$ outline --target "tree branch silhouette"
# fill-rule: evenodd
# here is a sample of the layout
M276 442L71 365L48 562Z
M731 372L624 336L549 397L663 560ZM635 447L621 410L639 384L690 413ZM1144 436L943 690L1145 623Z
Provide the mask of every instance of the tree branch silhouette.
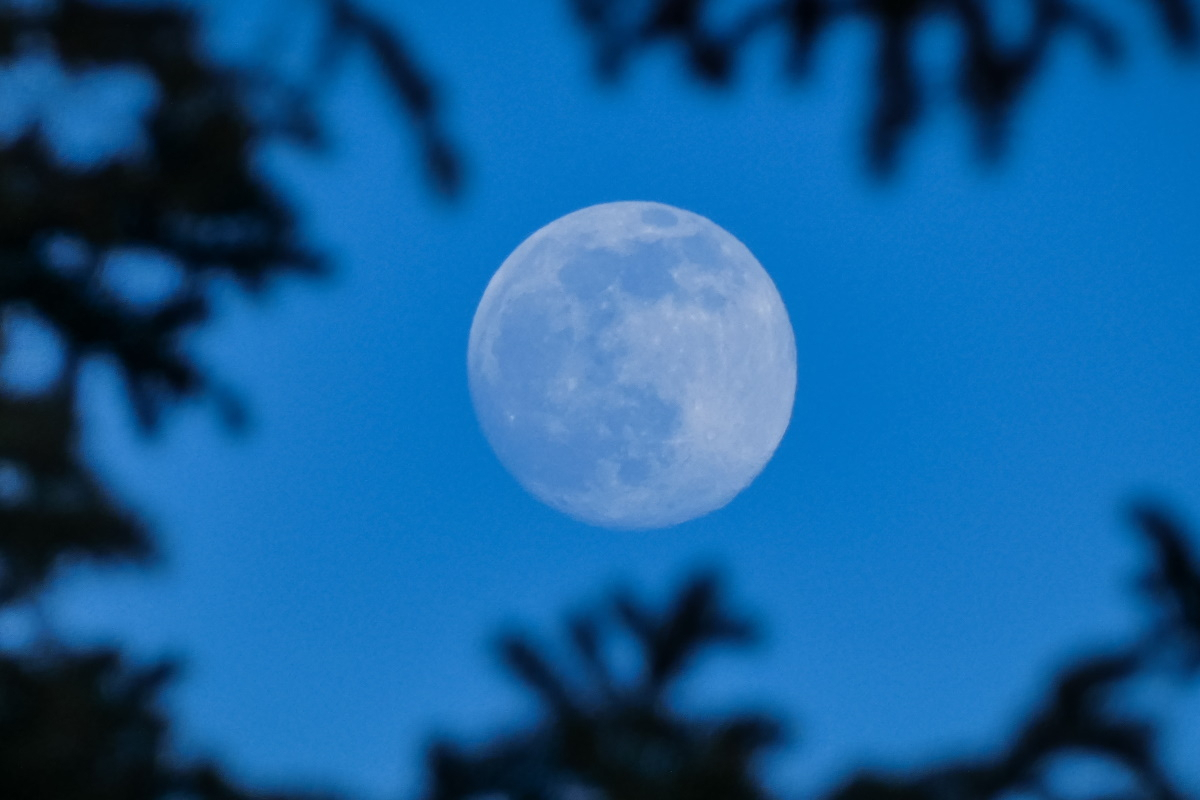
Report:
M213 285L230 280L248 293L261 293L280 277L321 275L328 265L305 240L292 205L256 166L257 156L268 143L283 142L311 150L322 146L328 124L312 107L355 47L370 55L420 138L429 179L438 191L452 195L459 189L459 159L439 120L435 92L401 40L376 17L349 0L316 0L325 20L309 73L300 83L262 65L240 68L219 63L200 45L200 17L177 4L119 5L71 0L44 3L0 3L0 63L14 63L48 48L65 70L85 72L108 67L133 67L151 78L159 98L144 124L144 146L93 166L75 167L57 157L50 132L36 121L0 147L0 314L8 324L19 314L30 314L55 331L67 350L65 374L47 397L15 397L3 387L0 466L21 489L0 503L0 599L33 591L61 565L91 558L143 560L151 550L146 530L116 504L78 456L73 385L84 362L100 358L118 367L135 413L146 430L154 430L166 409L191 399L212 399L232 427L245 425L245 411L235 395L204 371L186 348L187 337L213 317ZM150 307L132 301L105 282L112 262L131 255L160 257L181 275L173 292Z
M775 716L737 712L715 720L692 716L671 703L670 691L706 650L753 642L753 626L727 609L715 576L703 573L686 582L666 609L654 611L626 592L615 592L602 613L574 617L568 624L568 638L583 674L558 669L527 634L507 634L499 644L504 665L542 701L537 722L469 749L442 740L433 743L428 754L429 800L593 798L612 800L692 800L772 797L758 770L763 755L781 745L783 726ZM828 792L821 800L992 800L1027 793L1052 799L1051 769L1064 758L1083 755L1099 759L1133 779L1137 793L1114 795L1129 800L1186 800L1188 795L1161 760L1158 719L1121 702L1132 688L1163 673L1174 647L1200 642L1200 628L1191 615L1200 587L1200 570L1184 530L1157 505L1140 504L1133 509L1134 526L1150 551L1149 586L1152 623L1124 647L1074 659L1052 677L1044 694L1007 741L985 755L968 759L949 758L899 774L862 769ZM639 670L634 680L622 684L605 658L605 642L613 635L622 635L637 643ZM1189 670L1171 672L1181 685L1196 682L1200 666L1191 661ZM1153 619L1168 619L1168 636ZM1102 794L1088 800L1113 800Z
M432 85L397 35L352 0L313 0L324 13L324 34L309 73L297 81L269 64L238 66L220 63L201 45L202 20L180 3L118 4L80 0L0 1L0 67L47 55L69 76L86 75L110 68L132 69L152 82L157 99L142 124L140 145L95 163L76 165L60 157L51 130L35 117L0 147L0 357L14 350L8 327L30 318L52 331L63 344L63 368L47 389L30 392L0 383L0 614L36 606L52 579L75 564L147 563L157 552L147 526L109 491L81 454L78 379L84 363L101 359L117 368L142 429L154 431L167 411L185 401L211 399L233 427L245 423L238 399L196 361L187 346L189 334L213 318L215 285L230 282L245 293L260 294L282 277L322 275L328 265L305 240L293 202L268 180L256 162L266 144L283 143L313 151L325 145L329 123L313 107L354 50L366 52L418 136L428 177L434 190L452 196L459 188L459 159L441 123ZM114 648L73 649L44 626L27 647L0 642L0 797L10 800L302 800L300 794L269 794L242 787L216 763L179 754L160 695L176 670L169 664L137 665ZM131 257L165 262L179 277L170 293L150 304L128 296L108 280L112 264Z
M699 656L717 647L749 644L754 639L750 623L725 609L715 575L701 574L686 582L671 605L661 610L649 609L628 592L615 593L606 609L572 619L567 628L580 675L559 674L532 639L522 633L503 636L498 647L505 667L542 701L543 717L532 729L499 738L471 754L443 740L431 747L428 760L431 779L430 800L493 796L527 800L591 796L635 800L678 798L738 800L770 797L758 773L761 758L783 741L783 726L771 715L745 712L713 719L695 718L674 707L670 693ZM633 640L641 653L637 675L623 681L605 655L614 636Z
M1103 64L1116 63L1123 51L1123 38L1117 24L1088 0L1027 0L1006 5L985 0L769 0L750 7L720 26L711 21L714 2L699 0L569 0L576 17L592 42L598 71L607 79L616 79L640 53L664 45L675 45L692 75L708 85L725 86L732 81L739 56L757 39L768 33L781 33L789 46L783 69L793 80L809 75L818 46L841 24L860 22L873 28L876 38L872 79L875 97L866 130L866 155L873 172L881 177L895 172L903 144L924 116L931 78L917 69L918 34L930 23L943 20L953 30L961 52L955 70L958 100L974 120L980 155L993 160L1003 152L1010 120L1019 101L1027 94L1034 79L1046 71L1052 48L1073 35L1084 40ZM1198 17L1191 0L1141 0L1157 18L1168 44L1179 53L1193 53L1198 40ZM1003 12L1027 10L1032 22L1016 42L1001 33Z

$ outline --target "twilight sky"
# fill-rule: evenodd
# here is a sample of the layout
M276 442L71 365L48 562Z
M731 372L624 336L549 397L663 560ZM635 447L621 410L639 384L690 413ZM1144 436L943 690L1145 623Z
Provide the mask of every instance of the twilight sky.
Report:
M328 105L338 141L321 159L279 149L263 163L300 201L312 236L340 265L331 281L284 284L262 304L228 295L223 316L194 343L206 362L250 400L256 424L245 438L227 437L207 408L182 409L155 441L139 438L113 378L100 368L89 374L90 453L118 488L158 524L169 561L154 574L74 578L56 595L63 626L85 637L131 641L140 654L180 653L190 666L174 694L191 748L219 753L255 782L340 787L371 799L415 794L422 744L433 731L478 736L519 717L529 706L495 667L488 645L501 624L523 622L548 635L564 613L624 580L660 599L695 564L720 564L740 605L760 618L769 636L758 651L708 662L694 687L697 708L766 703L792 720L798 741L771 769L783 787L822 787L855 764L896 764L989 745L1006 734L1049 670L1083 647L1115 641L1139 621L1127 584L1141 557L1119 514L1123 501L1149 489L1200 521L1200 71L1165 56L1140 27L1129 64L1108 73L1071 42L1016 117L1010 156L995 170L978 166L961 113L939 108L908 150L899 179L880 188L866 177L860 157L868 38L852 28L827 43L813 81L792 88L777 76L774 41L755 49L735 92L714 94L693 86L667 52L646 59L616 88L594 82L587 52L562 3L381 2L444 88L451 126L470 160L466 194L457 204L440 203L420 180L410 139L367 70L350 69ZM621 199L657 200L704 214L746 243L775 280L796 330L799 380L792 425L762 476L723 511L666 531L616 532L587 527L541 505L504 472L478 430L467 393L465 358L470 318L489 278L512 249L537 228L581 206ZM218 44L238 53L269 23L230 1L216 18ZM1200 787L1200 769L1177 753L1181 771ZM946 44L931 32L931 64Z

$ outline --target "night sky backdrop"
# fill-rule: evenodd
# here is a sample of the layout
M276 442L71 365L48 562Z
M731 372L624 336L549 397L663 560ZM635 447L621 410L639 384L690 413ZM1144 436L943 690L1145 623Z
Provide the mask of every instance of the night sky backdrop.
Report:
M615 87L596 83L584 39L559 1L381 3L443 88L450 126L468 157L467 191L457 203L441 202L422 181L409 131L395 120L369 69L350 69L327 105L338 138L331 154L317 158L282 149L264 154L263 166L300 199L314 241L339 264L332 280L286 283L261 304L229 294L221 318L194 343L204 362L249 399L255 422L246 437L226 436L208 408L183 409L153 441L140 437L115 379L101 368L88 372L89 452L117 487L158 526L169 559L157 573L71 578L53 594L66 631L184 655L190 668L174 696L194 749L221 753L248 779L346 788L370 799L414 794L420 786L419 749L433 731L481 736L528 711L524 699L497 670L488 645L501 624L526 623L548 634L563 614L622 580L662 598L696 564L719 564L738 602L761 619L769 636L757 653L709 662L693 687L698 708L746 701L780 709L793 723L796 744L771 772L783 787L823 787L855 764L891 764L987 746L1009 730L1050 669L1085 646L1117 641L1138 619L1128 584L1140 555L1120 513L1127 499L1150 490L1197 520L1200 504L1200 89L1197 70L1157 48L1141 14L1131 14L1134 58L1117 70L1100 69L1080 45L1067 42L1015 118L1009 155L995 168L979 165L963 113L938 103L890 183L873 182L861 159L870 38L851 26L825 44L813 79L794 87L779 77L777 42L756 46L731 92L696 87L668 51L647 58ZM490 276L513 248L538 227L581 206L621 199L657 200L704 214L745 242L775 279L795 327L800 371L794 416L780 448L759 479L722 511L670 530L618 533L584 526L537 503L502 469L478 430L466 387L465 354L471 316ZM277 20L282 1L250 16L243 4L217 3L213 46L243 57ZM931 70L951 55L936 27L925 48ZM1175 750L1180 775L1200 787L1195 759Z

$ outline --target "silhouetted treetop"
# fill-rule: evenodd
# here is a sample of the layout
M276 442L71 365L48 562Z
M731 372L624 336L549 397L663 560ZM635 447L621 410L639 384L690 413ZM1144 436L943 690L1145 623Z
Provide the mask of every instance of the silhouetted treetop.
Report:
M1196 639L1200 630L1178 612L1200 595L1200 575L1190 554L1191 545L1183 530L1157 504L1137 504L1131 517L1151 556L1145 587L1151 589L1152 621L1145 632L1125 646L1071 661L1052 678L1045 692L1007 742L983 756L939 763L903 774L890 774L869 770L857 773L832 793L828 800L993 800L1010 795L1057 800L1053 768L1068 758L1091 757L1129 779L1129 784L1112 794L1097 794L1093 800L1183 800L1189 794L1171 774L1161 754L1160 725L1152 710L1129 702L1131 689L1164 673L1184 683L1193 682L1200 673L1200 662L1179 670L1171 655L1182 639ZM1169 620L1166 631L1156 620Z
M771 796L758 774L762 755L782 742L782 725L770 715L745 712L708 719L687 715L671 701L670 690L690 670L698 656L714 647L749 643L753 638L749 623L726 610L715 577L701 574L687 583L667 609L652 610L627 592L618 592L603 611L575 616L567 625L577 669L561 673L527 635L509 634L500 641L500 654L507 668L541 700L543 713L534 729L501 738L471 754L445 741L431 747L429 758L432 800L493 796L526 800L553 800L559 798L621 798L625 800L755 800ZM622 677L611 662L612 637L624 635L635 644L639 656L635 675Z
M881 175L894 170L903 141L920 119L929 96L930 77L917 67L918 36L926 25L937 20L950 24L958 40L960 54L955 71L958 98L976 122L981 155L995 158L1004 145L1007 121L1035 78L1045 70L1053 47L1073 35L1084 39L1102 62L1112 63L1121 55L1123 38L1117 24L1091 0L777 0L749 3L734 19L718 24L712 21L715 3L710 0L569 0L593 42L599 71L612 79L639 53L662 44L676 44L692 74L704 82L721 85L731 81L740 52L765 33L780 32L789 44L784 71L795 79L809 73L818 46L838 24L854 21L867 23L876 33L873 75L875 98L867 129L867 153L870 165ZM1158 20L1168 43L1178 51L1193 51L1197 42L1197 13L1190 0L1139 0ZM1029 18L1018 40L1003 32L1014 15Z
M758 770L761 756L781 742L781 724L768 714L732 713L714 720L687 714L671 701L670 690L694 665L696 656L715 646L745 644L753 639L749 623L726 610L717 582L710 574L687 581L668 608L655 612L626 592L616 592L604 612L571 617L567 630L577 669L558 669L529 636L511 634L500 640L505 666L541 700L542 713L535 723L468 749L440 740L428 750L429 800L563 800L720 800L772 797ZM858 770L817 800L995 800L1026 797L1059 800L1054 768L1073 758L1090 758L1127 779L1120 787L1087 796L1084 800L1185 800L1188 795L1163 760L1160 722L1153 708L1128 702L1135 687L1167 674L1181 687L1196 680L1200 663L1190 662L1182 671L1170 656L1181 640L1200 641L1200 628L1189 615L1200 592L1200 578L1187 536L1157 505L1141 504L1134 510L1135 527L1148 546L1153 620L1166 620L1167 628L1155 623L1124 646L1073 659L1060 669L1006 740L979 755L946 758L904 771ZM612 635L622 633L637 643L638 668L632 679L621 680L607 660Z

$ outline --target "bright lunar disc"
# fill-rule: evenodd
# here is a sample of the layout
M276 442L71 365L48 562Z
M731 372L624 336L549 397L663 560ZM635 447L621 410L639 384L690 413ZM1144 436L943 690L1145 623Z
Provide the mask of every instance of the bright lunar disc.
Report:
M771 279L749 250L723 228L689 211L651 202L618 202L589 207L560 218L530 236L503 263L487 287L474 318L469 340L468 373L472 397L483 431L502 463L527 490L549 505L586 523L613 528L656 528L684 522L724 506L757 476L778 446L790 419L796 383L795 343L787 312Z

